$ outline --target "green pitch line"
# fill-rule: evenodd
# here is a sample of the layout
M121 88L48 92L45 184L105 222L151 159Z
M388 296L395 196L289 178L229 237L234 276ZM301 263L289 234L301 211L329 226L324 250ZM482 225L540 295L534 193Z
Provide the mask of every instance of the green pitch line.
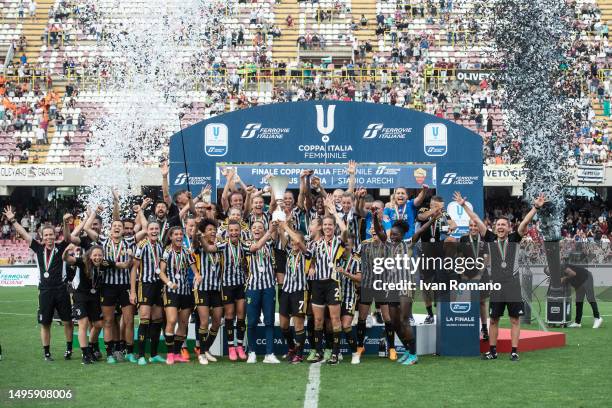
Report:
M4 357L0 364L0 406L31 407L47 406L68 407L113 407L117 406L152 407L303 407L310 366L306 363L297 366L232 363L226 360L203 367L196 364L139 367L125 362L110 367L103 362L89 367L80 365L80 351L76 343L72 362L62 360L64 345L62 328L54 323L52 335L52 352L57 361L50 363L43 362L38 327L36 322L37 292L35 288L0 288L0 336ZM496 361L481 361L475 358L450 358L423 356L416 366L406 367L375 357L363 357L361 365L353 366L345 359L339 366L321 366L318 406L322 408L395 407L521 406L530 407L601 407L609 405L609 390L612 386L612 367L609 363L610 347L612 343L612 319L606 319L602 328L593 331L589 305L585 305L585 316L582 329L561 329L568 334L566 348L521 353L521 362L511 363L505 354ZM6 401L6 390L12 388L74 389L76 399L71 403L43 401L14 403ZM612 315L612 303L599 302L602 315Z

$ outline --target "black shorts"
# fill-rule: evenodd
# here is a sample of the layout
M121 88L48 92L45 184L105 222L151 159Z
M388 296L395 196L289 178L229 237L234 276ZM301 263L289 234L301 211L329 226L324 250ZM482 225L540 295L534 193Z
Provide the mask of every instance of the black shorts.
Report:
M73 295L72 317L77 320L87 317L91 323L102 320L102 314L99 294L75 292Z
M158 281L154 283L139 283L138 288L138 305L157 306L163 306L162 297L163 281Z
M194 291L195 303L196 306L201 306L215 308L224 306L221 300L221 291L211 290L203 291L198 290Z
M491 301L489 305L489 312L490 318L496 319L502 317L507 306L509 316L514 318L518 318L524 314L524 302L495 302Z
M223 305L235 303L237 300L245 300L245 289L244 284L240 284L242 285L223 286L221 292Z
M353 316L355 312L356 304L359 302L355 301L351 302L343 299L342 303L341 304L341 316L347 316L345 315Z
M286 317L297 316L303 317L306 313L307 306L308 302L308 292L304 290L300 290L290 293L285 292L281 290L279 293L279 314Z
M127 306L131 304L129 298L130 289L130 285L104 285L101 290L101 306L118 306L123 307Z
M339 305L341 301L341 296L339 282L331 279L326 280L314 280L311 284L311 301L312 305L320 306L333 305Z
M173 307L179 309L179 310L192 309L194 308L194 296L191 294L188 295L178 294L174 292L169 292L168 287L164 287L162 294L162 299L165 307Z
M54 316L54 312L56 309L61 320L62 321L71 321L71 301L66 286L61 286L56 288L45 288L39 290L39 298L38 321L40 324L47 325L51 324Z

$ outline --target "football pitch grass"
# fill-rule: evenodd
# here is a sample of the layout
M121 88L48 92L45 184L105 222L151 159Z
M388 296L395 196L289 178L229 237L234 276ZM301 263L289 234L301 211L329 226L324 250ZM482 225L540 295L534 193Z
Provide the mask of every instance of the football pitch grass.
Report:
M217 363L201 366L193 362L187 364L138 366L128 363L81 366L79 344L74 344L75 352L71 361L63 361L64 337L62 328L54 323L52 334L52 353L56 362L43 362L38 326L36 322L37 292L36 288L0 288L0 341L4 354L0 366L0 407L125 407L303 407L310 364L290 365L263 365L261 355L257 365L229 361L224 357ZM593 331L590 307L586 305L582 329L556 329L567 333L567 346L563 348L521 353L521 361L513 364L504 353L497 361L482 361L477 358L420 357L418 365L407 367L374 356L363 358L361 365L353 366L347 360L336 366L321 366L318 407L453 407L462 406L512 407L609 407L612 385L612 360L610 356L612 341L612 303L599 301L599 307L605 321L600 329ZM8 389L71 389L75 393L72 401L50 400L20 401L8 399ZM508 319L502 319L503 326L508 326ZM527 328L540 329L533 324Z

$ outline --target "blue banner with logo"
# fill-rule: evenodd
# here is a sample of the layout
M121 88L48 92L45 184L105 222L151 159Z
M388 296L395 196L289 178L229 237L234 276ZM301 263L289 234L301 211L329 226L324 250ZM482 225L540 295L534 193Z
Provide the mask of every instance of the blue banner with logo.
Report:
M478 291L459 290L450 292L447 299L437 301L437 314L436 353L443 356L478 356L480 352L479 332L480 326L480 296Z
M431 165L436 171L439 189L441 179L446 178L447 184L442 194L450 203L453 189L470 188L469 198L477 212L482 212L482 138L477 134L455 123L421 112L389 105L358 102L321 101L307 101L263 105L220 115L195 124L172 136L170 143L170 187L173 192L190 186L197 192L206 184L216 187L218 163L274 163L307 164L311 167L316 164L341 164L344 168L350 159L361 163L394 163ZM408 180L401 177L394 178L391 183L371 183L372 186L398 187L411 181L408 173ZM472 174L476 167L479 173Z
M307 169L314 170L314 175L320 178L323 188L347 188L348 182L347 166L340 164L318 165L298 164L269 164L259 163L248 165L244 164L238 165L219 165L223 170L226 166L234 168L242 181L248 185L255 185L258 189L268 185L266 178L269 175L275 176L280 175L289 177L289 189L298 189L300 172ZM356 173L356 186L367 188L393 188L397 186L402 186L408 188L421 188L423 184L434 187L436 182L435 167L430 164L422 164L414 165L381 163L379 164L359 164ZM216 177L216 184L218 188L225 187L226 180L217 168Z

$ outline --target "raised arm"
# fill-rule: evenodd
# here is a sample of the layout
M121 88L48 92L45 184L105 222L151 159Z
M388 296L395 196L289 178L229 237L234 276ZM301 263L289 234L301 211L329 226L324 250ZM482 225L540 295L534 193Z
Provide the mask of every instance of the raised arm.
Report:
M363 218L367 217L366 216L365 205L365 197L367 193L367 191L365 188L361 188L356 191L355 195L356 199L355 210L356 214Z
M228 211L230 206L229 201L229 197L231 190L230 188L233 184L233 180L235 172L232 168L226 168L225 172L226 182L222 194L221 199L221 203L224 213Z
M421 206L427 194L428 189L428 185L424 184L423 184L421 189L419 193L415 199L414 200L414 206L418 208L420 206Z
M532 208L530 210L526 215L518 227L517 232L522 238L527 232L528 226L537 212L545 203L547 201L545 195L541 192L534 201Z
M483 238L487 231L486 226L480 218L466 203L467 198L461 196L460 192L456 191L453 195L454 200L465 210L470 219L476 223L478 227L479 233Z
M169 208L172 202L171 197L169 193L169 184L168 180L169 170L169 165L167 160L164 160L161 165L162 185L162 189L163 199Z
M440 217L441 213L441 209L437 209L439 210L431 211L431 217L423 224L422 224L418 230L416 230L412 237L412 242L416 242L419 238L431 225L436 219Z
M375 232L378 237L382 242L386 242L387 239L387 235L382 225L380 220L378 211L376 211L372 213L372 220Z
M68 224L70 219L73 218L72 214L66 213L68 214L64 214L62 223L63 235L64 241L68 243L72 243L72 241L71 232Z
M113 188L112 190L113 198L113 208L112 217L113 221L120 221L119 197L117 190Z
M356 174L357 165L356 161L352 160L350 160L348 164L347 171L349 177L348 180L348 185L347 192L354 193L355 188L355 184Z
M144 215L144 211L142 206L136 205L133 208L135 215L136 224L140 226L139 230L134 234L135 242L137 243L146 237L147 231L148 221ZM148 198L144 201L148 200Z
M21 225L15 218L16 214L15 215L14 210L11 206L7 206L4 210L3 215L15 229L18 235L20 236L27 242L28 246L31 244L32 240L31 236Z
M87 220L83 228L86 233L91 240L95 242L97 242L99 238L99 234L91 228L92 225L94 220L97 213L102 211L102 207L98 206L97 210L91 213L91 214Z
M271 225L270 227L262 237L256 242L252 244L251 245L249 249L251 252L255 252L262 248L265 244L266 242L275 237L275 232L274 232L276 227Z
M69 244L66 248L62 255L62 260L70 265L72 265L76 264L77 260L77 258L70 254L73 253L76 248L74 244Z
M309 175L309 170L302 170L300 174L299 187L299 191L296 206L302 210L306 210L305 203L306 197L307 195L306 190L307 182Z
M297 232L292 229L290 225L283 223L280 224L285 226L285 230L289 236L291 240L292 245L296 245L298 250L302 252L306 252L307 248L303 241L299 236Z

